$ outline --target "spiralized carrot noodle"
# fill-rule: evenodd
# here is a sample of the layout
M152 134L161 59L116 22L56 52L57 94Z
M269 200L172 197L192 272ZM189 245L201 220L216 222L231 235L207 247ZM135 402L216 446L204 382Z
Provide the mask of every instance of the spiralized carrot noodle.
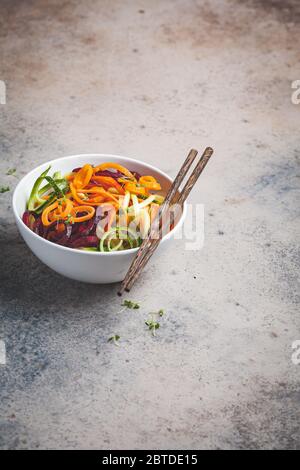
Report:
M128 169L121 165L116 163L110 162L106 162L108 163L103 163L99 165L94 168L94 174L100 171L105 170L111 168L117 170L122 173L126 176L135 180L137 179L134 176Z
M139 183L146 188L152 190L161 190L161 186L153 176L141 176L140 180L139 178Z
M79 189L80 188L84 188L89 182L93 174L93 168L91 165L87 164L82 167L80 171L77 172L73 180L73 186Z
M65 199L67 200L60 200L58 201L58 205L56 210L54 213L54 219L60 220L66 218L71 211L73 207L73 204L71 200L69 199Z
M55 202L46 208L44 210L42 214L42 222L44 226L48 226L51 225L52 221L49 218L50 213L55 210L58 206L58 201L55 201Z
M90 219L94 216L95 212L95 208L90 206L84 205L81 206L73 207L71 212L72 220L73 223L86 221ZM86 213L85 215L77 217L77 213L82 213L80 212Z
M98 183L102 184L102 186L106 189L110 188L114 188L119 194L125 194L125 192L123 188L114 178L105 176L93 176L93 178L92 180Z

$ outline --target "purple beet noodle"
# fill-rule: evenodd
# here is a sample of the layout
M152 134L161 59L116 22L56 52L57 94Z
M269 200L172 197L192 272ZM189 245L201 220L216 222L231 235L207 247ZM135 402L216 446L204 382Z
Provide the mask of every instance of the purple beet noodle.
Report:
M69 246L72 248L89 247L97 247L99 243L99 240L97 236L87 236L85 237L81 237L72 242L71 242Z

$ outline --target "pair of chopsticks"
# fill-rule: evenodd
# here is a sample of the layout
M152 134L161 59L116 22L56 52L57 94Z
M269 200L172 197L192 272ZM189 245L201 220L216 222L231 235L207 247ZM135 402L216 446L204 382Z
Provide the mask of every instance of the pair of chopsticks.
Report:
M213 153L213 148L207 147L204 151L199 161L191 174L178 198L177 195L179 188L192 165L198 153L197 150L191 149L185 161L179 171L169 190L157 216L159 223L159 227L161 227L164 214L172 204L177 203L175 204L183 205L209 160ZM117 295L121 295L125 291L129 292L134 283L160 243L161 236L157 237L157 225L154 221L147 237L143 241L123 281L120 289Z

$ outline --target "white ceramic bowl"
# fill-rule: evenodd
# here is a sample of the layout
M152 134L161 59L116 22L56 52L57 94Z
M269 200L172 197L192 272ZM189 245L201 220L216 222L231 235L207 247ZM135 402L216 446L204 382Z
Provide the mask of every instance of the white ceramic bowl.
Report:
M33 185L37 177L51 164L51 173L59 170L64 174L70 172L74 168L79 167L86 163L97 165L106 161L119 163L126 167L141 174L152 175L158 179L162 187L163 192L167 191L172 181L166 174L151 165L126 157L107 154L83 154L56 159L42 164L24 176L15 189L13 196L13 209L17 225L21 235L34 254L44 263L58 273L74 280L91 283L110 283L122 281L136 253L138 248L116 252L89 252L57 245L39 236L29 229L22 221L22 216L26 208L26 204ZM175 233L183 223L186 213L186 207L184 207L183 213L172 231L164 236L157 250L158 253L164 245L173 238Z

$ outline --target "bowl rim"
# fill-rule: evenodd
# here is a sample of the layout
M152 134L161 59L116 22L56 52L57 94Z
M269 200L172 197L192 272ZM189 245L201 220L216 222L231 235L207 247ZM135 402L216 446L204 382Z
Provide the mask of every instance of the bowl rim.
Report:
M13 211L15 218L29 234L43 243L52 247L55 247L63 251L80 253L81 255L96 256L118 256L136 253L139 249L139 247L120 251L105 252L95 251L87 251L74 248L68 247L54 243L40 236L31 230L23 221L17 210L16 205L19 190L25 179L37 170L43 171L43 167L46 167L61 160L71 160L75 158L92 158L94 157L113 158L132 163L142 164L146 167L159 173L167 179L171 183L174 181L164 172L158 168L146 162L122 155L103 153L89 153L87 154L78 154L65 156L53 159L49 161L42 163L24 175L18 183L13 193L12 202ZM183 210L178 222L174 228L161 238L160 244L166 241L176 233L182 225L186 216L187 206L186 208L186 201L183 205Z

